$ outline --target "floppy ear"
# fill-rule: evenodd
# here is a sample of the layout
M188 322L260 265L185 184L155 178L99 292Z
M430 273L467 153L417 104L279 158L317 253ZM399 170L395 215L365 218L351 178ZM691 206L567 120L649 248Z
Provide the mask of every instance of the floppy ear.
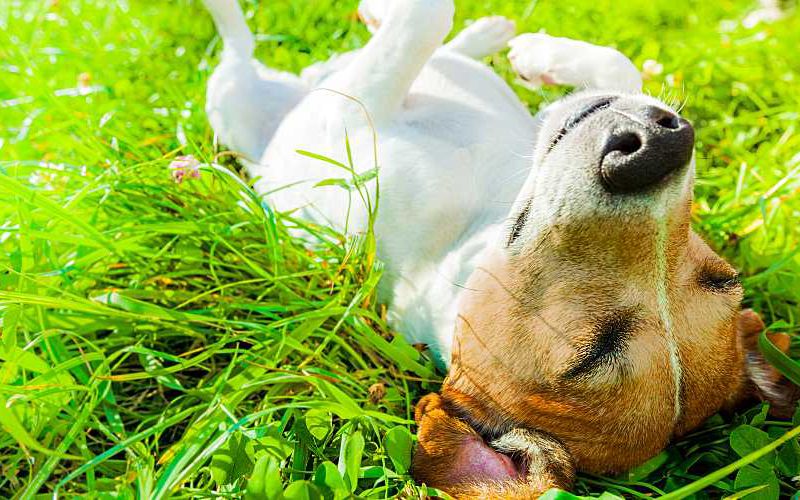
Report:
M749 382L739 400L743 400L753 396L770 403L770 414L783 418L788 418L793 415L800 395L800 388L781 375L779 371L767 362L758 347L758 339L765 326L759 315L751 309L741 311L737 325L741 342L744 349L745 357L746 371ZM791 339L788 335L781 333L767 333L769 340L784 353L788 351Z
M551 488L568 489L574 480L575 467L571 456L561 442L547 434L525 429L515 428L487 444L481 436L464 421L452 415L441 397L437 394L430 394L421 400L416 407L416 419L418 426L418 446L413 458L412 474L417 481L440 489L458 498L535 498Z

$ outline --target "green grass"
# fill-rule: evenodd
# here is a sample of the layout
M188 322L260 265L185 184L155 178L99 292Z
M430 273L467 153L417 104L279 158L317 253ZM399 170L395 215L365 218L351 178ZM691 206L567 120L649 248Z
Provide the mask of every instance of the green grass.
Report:
M373 292L381 271L368 238L347 240L323 228L308 228L320 237L313 250L292 239L288 229L305 223L271 211L232 177L207 167L199 179L175 185L166 166L180 153L211 161L217 152L203 112L204 85L220 49L209 19L196 1L0 0L0 363L0 497L42 495L124 497L276 497L284 487L292 499L314 491L375 497L422 494L407 475L413 402L441 381L432 364L388 330ZM486 14L505 14L517 20L522 30L539 30L619 47L638 64L656 58L665 70L647 84L649 92L681 103L700 134L695 228L743 273L747 306L756 308L773 328L797 335L800 294L800 133L800 23L794 18L750 31L727 21L739 21L753 6L750 1L606 0L539 1L462 0L457 23ZM679 495L706 487L696 498L718 498L744 490L753 498L774 498L794 492L800 468L800 447L795 439L769 445L800 422L774 421L758 406L735 416L717 417L640 468L618 478L582 476L575 491L588 495L607 491L628 497L656 496L702 480ZM295 71L335 53L363 45L368 33L354 20L355 1L272 0L247 6L259 38L258 56L273 66ZM531 92L515 87L533 110L564 90ZM88 95L68 95L80 78L98 87ZM508 63L499 54L491 62L510 80Z

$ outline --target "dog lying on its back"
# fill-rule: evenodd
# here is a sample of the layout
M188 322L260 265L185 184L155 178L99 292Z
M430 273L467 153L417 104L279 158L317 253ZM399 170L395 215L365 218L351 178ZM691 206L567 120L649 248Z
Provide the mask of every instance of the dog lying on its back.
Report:
M225 43L222 60L209 83L207 112L219 139L243 155L259 190L280 210L298 209L307 218L355 232L367 229L367 208L348 204L347 194L335 187L314 187L336 173L324 164L296 153L301 149L335 158L344 157L347 134L356 164L372 167L373 135L363 105L377 128L381 206L375 227L379 255L388 268L380 287L380 298L389 304L391 324L412 342L425 343L450 372L440 394L427 395L418 405L419 442L413 465L414 478L462 497L532 497L552 487L570 488L576 469L598 473L619 472L642 462L716 412L756 395L770 400L775 411L790 411L797 392L765 365L754 344L763 326L755 313L739 310L742 293L736 272L690 229L694 133L692 126L661 101L642 95L640 75L632 63L616 50L539 34L514 35L514 23L499 17L480 19L443 46L453 22L453 0L364 0L359 13L375 34L364 48L307 69L300 77L268 69L252 59L253 40L235 0L205 0ZM530 85L567 84L582 89L532 116L504 81L478 61L508 45L513 69Z

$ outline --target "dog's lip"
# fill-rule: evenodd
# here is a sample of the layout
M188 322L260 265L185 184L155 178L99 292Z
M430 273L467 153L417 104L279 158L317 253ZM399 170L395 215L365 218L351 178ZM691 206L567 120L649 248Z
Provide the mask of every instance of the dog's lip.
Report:
M499 456L501 463L505 464L505 469L501 475L507 475L512 478L517 478L524 477L525 473L525 465L521 457L501 452L491 447L489 448ZM498 477L497 479L503 479Z

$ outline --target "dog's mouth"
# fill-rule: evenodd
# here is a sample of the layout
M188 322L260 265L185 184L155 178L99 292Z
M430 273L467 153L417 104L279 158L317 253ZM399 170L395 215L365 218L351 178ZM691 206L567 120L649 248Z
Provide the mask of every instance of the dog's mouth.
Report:
M479 437L474 437L467 440L459 450L455 462L456 466L452 473L452 479L461 482L477 481L484 482L515 480L522 478L526 475L527 466L523 457L501 453L492 447Z

